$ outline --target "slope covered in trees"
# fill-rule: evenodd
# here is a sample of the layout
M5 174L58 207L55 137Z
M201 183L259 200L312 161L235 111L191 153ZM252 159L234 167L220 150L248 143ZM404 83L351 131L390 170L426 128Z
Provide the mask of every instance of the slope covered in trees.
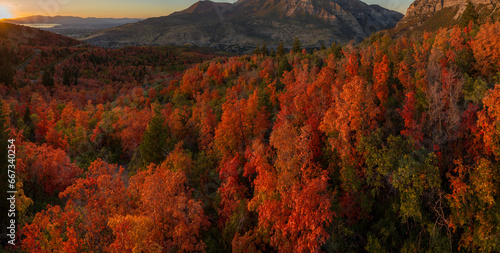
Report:
M17 249L26 252L232 252L439 252L500 251L500 170L500 61L500 21L484 22L396 39L376 35L360 45L337 46L309 53L304 50L269 56L262 53L232 57L218 57L167 47L132 47L119 50L107 50L96 48L40 47L47 55L17 72L11 84L0 85L0 93L6 105L3 111L11 138L15 138L18 148L18 190L19 232ZM44 87L40 67L51 65L53 85Z

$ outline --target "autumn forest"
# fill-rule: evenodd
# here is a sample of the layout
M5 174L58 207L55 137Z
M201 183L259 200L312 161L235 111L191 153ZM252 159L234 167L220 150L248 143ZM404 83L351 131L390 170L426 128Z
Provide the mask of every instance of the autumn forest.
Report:
M500 252L500 21L489 20L400 37L380 32L357 44L335 44L313 50L303 49L297 40L292 50L279 46L276 51L260 46L253 54L239 55L217 54L195 48L167 46L126 47L119 49L103 49L47 32L0 24L0 119L1 167L7 169L9 140L16 140L16 243L1 245L5 250L19 252L477 252ZM9 202L1 201L2 216L7 213ZM1 216L2 234L10 223ZM8 181L7 174L1 175L2 185ZM2 201L9 197L2 188Z

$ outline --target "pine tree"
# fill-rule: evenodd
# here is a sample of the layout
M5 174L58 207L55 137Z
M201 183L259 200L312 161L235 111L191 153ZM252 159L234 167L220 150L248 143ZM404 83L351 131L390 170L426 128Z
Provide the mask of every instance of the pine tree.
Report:
M253 54L257 55L261 54L260 47L260 43L257 43L257 47L253 50Z
M283 59L279 64L278 69L278 76L280 76L281 77L285 71L291 71L293 69L291 65L290 64L287 59Z
M280 45L279 43L277 50L277 56L279 57L283 57L281 56L285 55L285 50L283 41L280 41Z
M267 47L266 43L263 43L261 50L261 52L264 56L268 56L269 54L269 49Z
M296 37L293 44L292 48L292 52L295 53L300 53L302 50L302 46L300 40Z
M159 164L164 160L167 146L168 129L165 125L166 120L162 113L159 105L155 105L155 114L149 123L145 133L144 134L143 139L139 147L140 154L142 159L142 165L147 166L152 163Z
M47 87L51 87L54 86L54 81L52 73L48 70L44 72L42 78L42 84Z
M330 53L334 55L334 57L338 59L342 57L342 47L338 44L335 42L333 42L331 47L330 49Z
M12 85L14 81L14 72L15 72L11 62L10 61L7 57L8 56L5 56L0 59L0 83L3 83L7 85Z
M25 138L26 138L33 142L35 141L35 133L34 131L35 127L33 122L31 118L31 113L29 105L28 105L23 116L24 130L23 134Z
M478 14L473 3L469 0L467 2L466 8L463 13L460 19L460 25L461 27L465 27L469 25L470 21L472 21L475 23L477 22L478 18Z
M258 55L262 53L260 46L260 43L258 43L256 48L254 49L253 53L254 55Z
M69 69L67 68L64 69L63 78L63 85L68 86L70 86L72 82L71 77L71 73Z

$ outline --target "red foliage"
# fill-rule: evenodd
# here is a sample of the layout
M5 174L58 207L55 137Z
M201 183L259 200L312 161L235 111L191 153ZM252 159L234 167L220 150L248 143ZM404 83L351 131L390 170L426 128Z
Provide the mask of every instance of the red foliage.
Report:
M45 144L39 146L29 142L25 142L21 150L17 163L17 169L21 178L25 183L27 182L38 183L42 185L46 193L51 194L62 191L75 182L76 178L81 175L83 171L70 161L70 159L62 149L55 149Z

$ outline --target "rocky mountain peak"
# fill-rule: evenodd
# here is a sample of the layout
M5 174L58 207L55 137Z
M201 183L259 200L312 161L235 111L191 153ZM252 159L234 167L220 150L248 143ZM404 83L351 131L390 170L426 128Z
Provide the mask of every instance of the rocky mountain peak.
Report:
M423 25L426 21L432 17L436 20L443 22L452 23L460 18L467 5L468 0L415 0L409 7L405 16L398 24L396 28L407 28L410 30ZM470 0L478 9L481 12L489 14L496 11L500 4L500 0ZM450 15L452 20L443 20L445 15Z
M217 12L217 9L227 11L231 11L233 8L233 4L229 3L220 3L204 0L203 1L199 1L195 3L185 10L173 13L172 15L192 14L201 15L199 14L213 13Z
M233 4L227 3L217 3L209 1L199 1L186 9L164 17L147 19L135 24L103 31L88 37L86 41L93 44L106 47L118 47L130 45L163 45L168 44L181 45L190 44L232 51L243 52L254 48L258 44L275 45L281 41L290 46L295 38L299 38L305 47L318 47L322 44L328 45L334 42L348 42L352 40L359 41L373 33L385 29L393 28L404 15L381 7L368 5L358 0L241 0Z
M340 6L333 1L323 0L284 0L281 4L284 12L286 13L286 16L291 16L300 15L306 13L310 15L316 16L324 20L330 21L336 19L335 15L332 13L336 10L341 10Z

